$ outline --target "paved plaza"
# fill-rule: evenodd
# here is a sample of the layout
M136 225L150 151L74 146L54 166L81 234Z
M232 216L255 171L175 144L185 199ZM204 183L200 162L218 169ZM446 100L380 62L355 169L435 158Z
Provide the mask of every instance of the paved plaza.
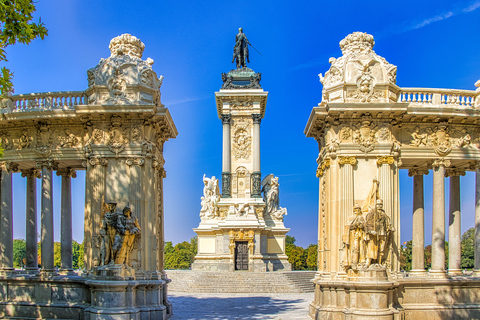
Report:
M308 305L313 299L314 293L270 294L255 294L223 293L219 294L207 293L183 293L169 292L169 299L173 304L173 314L172 320L197 320L201 319L216 320L264 319L287 320L298 320L310 319L308 315Z

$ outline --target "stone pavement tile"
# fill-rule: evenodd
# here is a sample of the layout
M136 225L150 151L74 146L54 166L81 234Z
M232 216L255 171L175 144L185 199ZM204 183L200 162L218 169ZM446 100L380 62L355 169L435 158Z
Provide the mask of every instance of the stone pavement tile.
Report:
M314 293L270 294L256 294L222 293L218 294L210 293L181 293L169 292L169 299L173 305L173 315L172 320L233 320L256 319L293 320L300 320L311 319L308 315L308 307L314 297Z

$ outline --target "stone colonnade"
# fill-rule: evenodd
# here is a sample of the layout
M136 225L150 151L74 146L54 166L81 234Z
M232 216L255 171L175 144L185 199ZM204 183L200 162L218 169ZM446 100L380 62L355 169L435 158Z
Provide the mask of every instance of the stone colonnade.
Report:
M71 178L76 178L76 171L70 167L59 169L57 162L48 160L37 161L35 168L21 170L22 177L26 177L26 254L25 273L38 273L37 222L37 210L36 179L41 178L41 246L42 250L41 259L41 271L45 273L55 272L54 260L53 203L52 172L56 170L58 176L62 176L61 209L61 273L67 273L72 271L72 233ZM12 174L18 171L18 164L11 162L2 162L1 167L1 217L2 225L1 229L0 246L2 259L0 269L2 273L14 272L13 261L13 221L12 186Z
M451 161L446 159L437 159L432 162L433 174L432 241L432 261L430 272L430 276L461 275L461 214L460 203L461 199L460 186L460 176L465 176L465 169L451 167ZM425 221L424 216L424 175L428 175L428 169L416 167L409 170L409 176L413 176L413 210L412 233L412 269L409 275L426 275L424 260L424 249L425 245L424 232ZM476 275L480 270L480 258L477 249L480 243L480 197L480 170L475 165L469 169L475 170L476 174L475 235L475 259L474 270ZM450 178L448 218L448 240L449 244L448 257L448 272L445 268L445 178Z

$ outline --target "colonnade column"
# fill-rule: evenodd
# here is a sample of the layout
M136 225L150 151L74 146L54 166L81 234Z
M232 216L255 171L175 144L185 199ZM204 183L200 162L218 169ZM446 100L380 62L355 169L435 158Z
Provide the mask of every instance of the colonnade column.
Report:
M432 223L432 248L431 267L430 274L433 275L443 276L445 273L445 190L444 179L445 167L450 167L450 161L445 159L435 159L432 164L433 170L433 190Z
M253 162L252 185L252 190L251 194L253 198L261 198L261 179L260 156L260 125L262 118L262 114L252 114L253 124Z
M448 275L458 275L462 274L461 267L461 221L460 198L460 175L465 175L465 170L456 168L446 169L446 177L450 177L450 190L449 213L449 258Z
M37 204L36 189L37 183L36 179L41 177L40 170L32 169L22 171L22 177L27 177L26 204L26 260L25 271L34 273L38 272L38 262L37 217Z
M231 124L230 126L231 120L231 114L222 114L223 136L222 169L222 193L221 198L231 198Z
M428 169L416 167L408 170L408 175L413 177L413 208L412 231L412 269L409 274L416 275L422 275L426 273L424 262L424 248L425 244L424 237L424 180L423 175L428 174Z
M1 208L0 215L1 219L0 222L1 226L0 230L0 271L3 273L14 271L13 262L13 221L12 198L12 173L18 171L18 164L11 162L0 162L1 176Z
M37 168L41 168L42 172L41 201L41 264L42 272L54 272L54 230L53 207L53 197L52 174L52 170L56 170L58 163L50 160L37 162Z
M480 163L476 163L472 169L475 169L476 176L475 189L475 227L474 248L475 252L474 253L474 276L480 276Z
M56 174L62 177L61 202L61 273L68 273L73 271L72 258L72 206L71 183L71 178L76 178L76 171L68 167L63 169L58 170Z

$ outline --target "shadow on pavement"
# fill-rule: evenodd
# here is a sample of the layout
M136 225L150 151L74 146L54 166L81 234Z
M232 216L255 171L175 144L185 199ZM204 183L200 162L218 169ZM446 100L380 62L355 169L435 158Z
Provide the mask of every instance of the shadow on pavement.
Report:
M274 298L266 296L232 297L210 297L201 295L197 296L190 294L183 295L179 293L169 294L169 299L173 305L173 315L172 320L196 320L205 319L214 320L267 319L280 319L284 320L297 319L308 319L308 307L304 307L306 303L305 299L288 299ZM296 316L294 317L284 314L290 312Z

